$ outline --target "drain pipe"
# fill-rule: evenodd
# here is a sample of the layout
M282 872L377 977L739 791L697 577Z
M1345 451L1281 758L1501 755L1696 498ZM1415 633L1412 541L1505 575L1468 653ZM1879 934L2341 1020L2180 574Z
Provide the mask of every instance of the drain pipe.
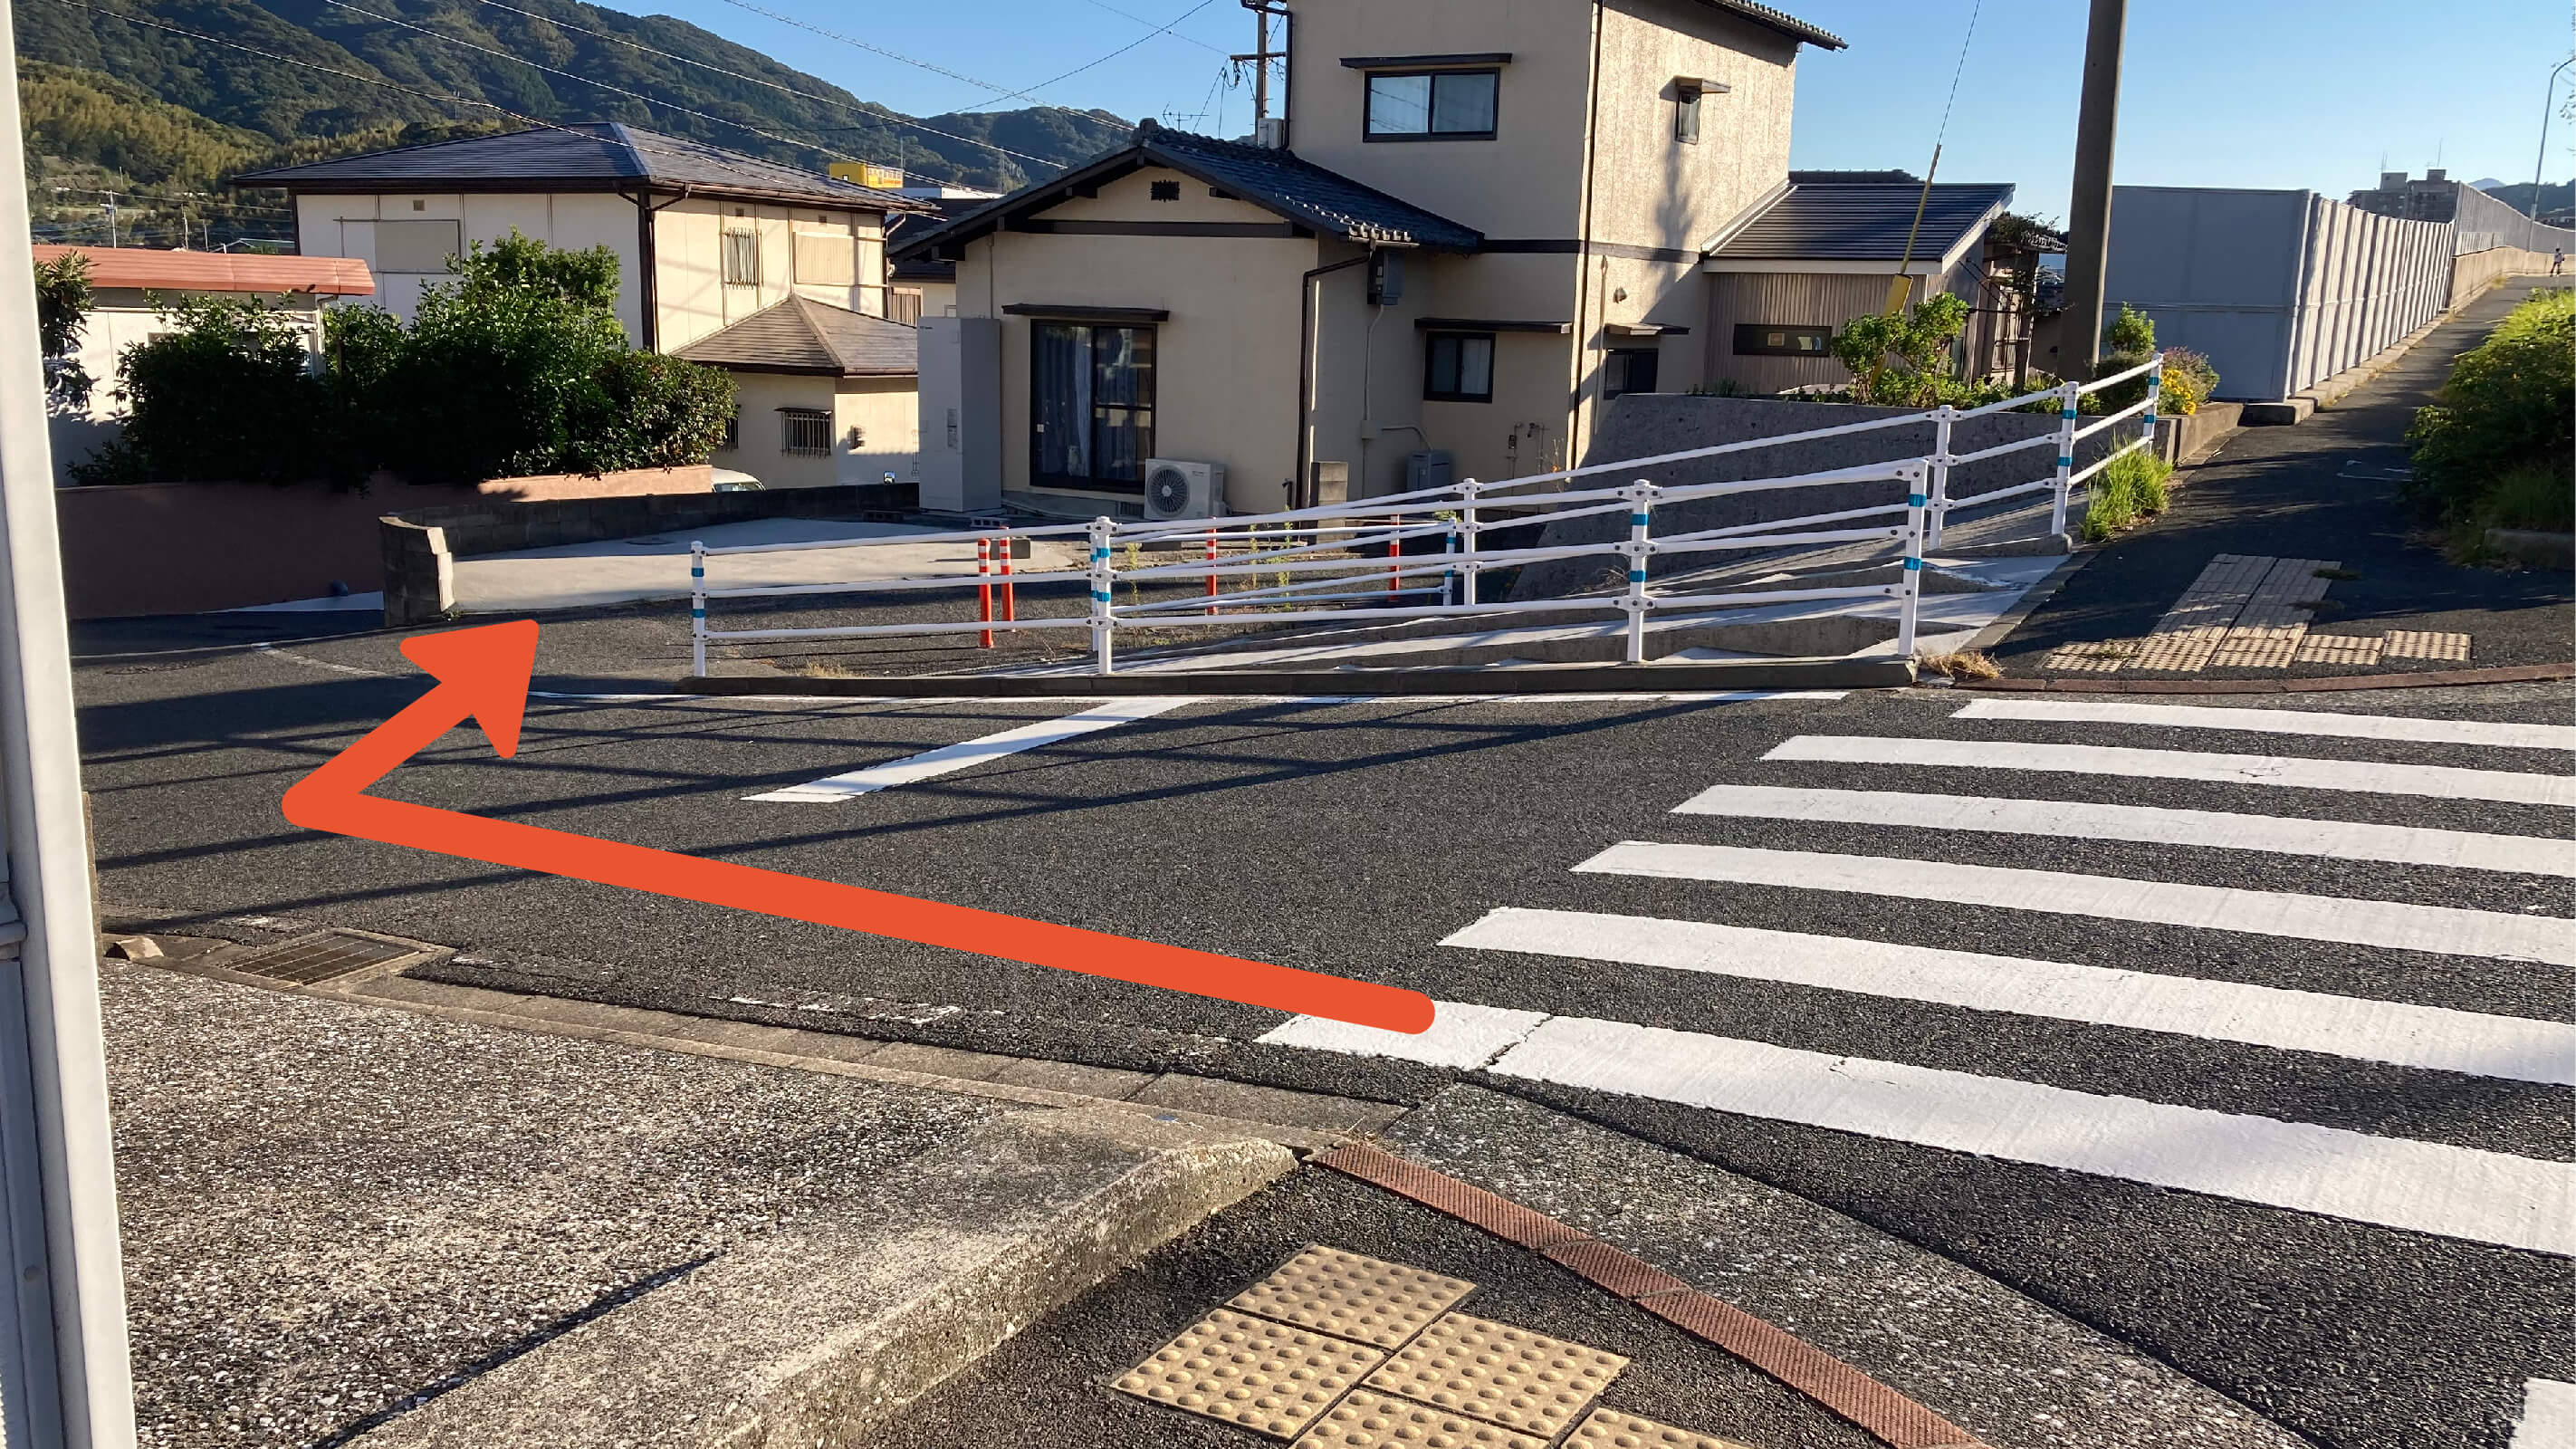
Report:
M1296 508L1307 481L1313 447L1312 417L1316 385L1315 366L1320 340L1320 300L1317 282L1328 274L1367 263L1371 253L1364 251L1360 256L1306 270L1301 276L1299 383L1295 473L1288 485L1288 502L1292 510Z

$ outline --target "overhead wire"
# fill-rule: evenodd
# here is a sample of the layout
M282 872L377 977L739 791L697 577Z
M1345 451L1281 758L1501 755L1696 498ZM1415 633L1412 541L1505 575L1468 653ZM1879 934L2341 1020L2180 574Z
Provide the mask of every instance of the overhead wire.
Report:
M1034 92L1095 68L1171 31L1178 25L1213 4L1216 0L1201 0L1191 8L1161 27L1093 60L1028 87L983 103L986 108L1017 99L1033 99Z

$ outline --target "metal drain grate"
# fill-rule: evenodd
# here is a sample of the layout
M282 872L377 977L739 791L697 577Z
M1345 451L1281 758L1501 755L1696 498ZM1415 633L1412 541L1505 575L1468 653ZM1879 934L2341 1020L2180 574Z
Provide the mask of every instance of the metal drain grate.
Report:
M311 984L335 979L375 965L420 953L425 948L409 943L382 940L336 931L324 931L261 947L221 962L225 969L296 984Z

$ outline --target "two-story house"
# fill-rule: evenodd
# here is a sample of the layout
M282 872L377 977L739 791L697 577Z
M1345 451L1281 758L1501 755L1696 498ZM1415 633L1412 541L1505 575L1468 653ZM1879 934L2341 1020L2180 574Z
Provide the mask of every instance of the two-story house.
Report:
M883 239L889 215L936 210L928 203L618 123L584 123L412 146L242 175L236 184L284 189L292 195L298 253L361 259L377 278L380 305L408 319L423 287L448 278L447 260L474 242L496 241L513 230L566 249L608 245L621 263L617 315L636 346L669 352L796 297L877 318L887 315Z
M1839 38L1753 0L1502 0L1467 7L1428 0L1288 0L1286 110L1247 145L1141 125L1131 146L905 239L895 257L954 266L956 319L924 326L924 502L977 510L1008 502L1058 513L1135 506L1148 458L1216 463L1226 468L1225 503L1236 512L1387 493L1442 476L1501 479L1560 468L1582 453L1603 403L1626 392L1681 391L1721 381L1769 389L1841 375L1819 347L1844 320L1883 304L1893 275L1973 294L1983 267L1975 245L2011 188L1936 186L1920 236L1913 235L1920 187L1792 184L1788 165L1795 66L1800 46L1841 49Z

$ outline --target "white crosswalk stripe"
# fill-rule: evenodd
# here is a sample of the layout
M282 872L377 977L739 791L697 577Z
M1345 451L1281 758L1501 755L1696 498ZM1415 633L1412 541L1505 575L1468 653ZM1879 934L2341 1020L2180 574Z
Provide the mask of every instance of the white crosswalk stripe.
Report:
M2576 751L2576 726L2246 708L2168 705L2111 701L1975 700L1954 713L1953 718L2129 724L2298 735Z
M1854 1057L1705 1032L1489 1003L1441 1001L1433 1028L1417 1037L1297 1017L1260 1038L1271 1045L1387 1058L1660 1101L2503 1246L2576 1257L2576 1163L2189 1104L2199 1081L2185 1074L2141 1097L1946 1068ZM1554 960L1573 975L1615 964L1849 993L1856 1016L1922 1004L1981 1012L1999 1037L2046 1019L2211 1043L2238 1052L2293 1052L2554 1089L2576 1086L2576 1024L2212 978L2184 959L2148 972L1694 920L1504 905L1447 937L1444 946ZM1573 866L1574 871L1761 886L2191 927L2213 960L2234 960L2229 935L2266 936L2495 961L2499 980L2521 980L2533 963L2576 967L2576 920L2547 916L1892 856L1627 840ZM1727 783L1700 790L1675 813L1952 832L1907 840L1973 848L1973 832L2137 842L2148 847L2362 861L2576 878L2576 845L2561 836L2503 835L2204 809ZM2284 787L2576 806L2576 780L2563 773L2070 744L1800 735L1763 758L1969 770L2053 771L2209 782L2218 789ZM2559 727L2196 707L1978 700L1966 717L2230 729L2447 746L2564 749ZM2559 1413L2552 1389L2534 1394L2534 1423Z
M856 796L944 775L1009 755L1152 717L1194 702L1194 697L1135 697L1097 706L1065 717L1023 725L871 767L745 797L749 801L777 803L836 803Z
M1578 872L1653 876L1871 894L2441 953L2576 965L2576 922L2560 918L2047 871L1871 856L1634 841L1620 843L1575 867Z
M2560 1085L2576 1085L2576 1025L2327 994L1909 945L1698 922L1504 907L1444 940L1443 945L1660 967L2367 1059L2408 1066Z
M1880 791L1717 785L1675 808L1675 813L1868 824L2211 847L2319 857L2576 877L2576 839L2498 834L2174 808Z
M2300 757L2267 756L2018 741L1978 741L1858 736L1797 736L1764 755L1769 760L2052 772L2258 785L2332 791L2396 794L2567 807L2576 806L2576 776Z

